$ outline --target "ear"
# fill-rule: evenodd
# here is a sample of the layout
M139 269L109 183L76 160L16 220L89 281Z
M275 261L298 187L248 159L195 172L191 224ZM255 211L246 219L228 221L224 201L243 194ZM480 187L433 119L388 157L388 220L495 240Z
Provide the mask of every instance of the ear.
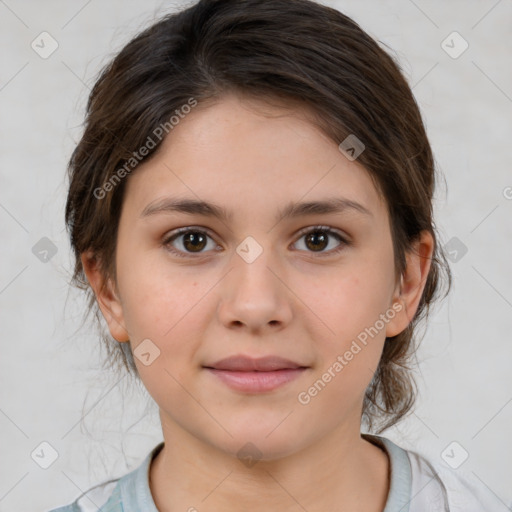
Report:
M111 279L106 279L101 272L97 258L90 250L81 254L82 265L87 278L93 290L100 309L108 325L112 337L119 342L125 342L129 341L129 336L126 330L124 321L122 305Z
M413 244L413 248L406 254L406 268L401 277L401 282L397 286L393 297L392 306L393 310L397 312L395 316L388 322L386 329L386 337L393 337L405 330L413 318L420 302L430 269L434 247L434 241L431 233L425 230L422 231L418 240Z

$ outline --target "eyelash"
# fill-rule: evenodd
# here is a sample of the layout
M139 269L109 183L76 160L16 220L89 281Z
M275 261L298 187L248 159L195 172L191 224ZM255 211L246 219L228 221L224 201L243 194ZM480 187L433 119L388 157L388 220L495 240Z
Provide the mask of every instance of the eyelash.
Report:
M300 231L298 240L306 235L316 231L320 231L338 239L340 246L327 252L316 252L320 257L327 256L331 256L339 253L346 247L351 246L350 242L337 231L327 226L320 225L316 226L311 226ZM179 257L199 257L204 253L187 253L183 254L183 251L175 250L170 244L181 235L189 233L201 233L213 239L207 230L191 227L177 229L169 236L164 239L162 243L165 248L170 252ZM313 254L315 254L314 251L307 251Z

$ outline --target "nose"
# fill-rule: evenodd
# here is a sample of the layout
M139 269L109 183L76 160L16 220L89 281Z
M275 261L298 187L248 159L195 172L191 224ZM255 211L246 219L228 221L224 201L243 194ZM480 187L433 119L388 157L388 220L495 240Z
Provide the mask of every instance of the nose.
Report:
M252 334L263 334L267 331L275 332L284 328L292 319L292 305L290 300L293 295L286 283L286 279L279 270L281 268L267 255L269 251L265 250L253 261L249 263L237 254L233 254L233 267L221 284L220 302L218 308L218 316L223 325L231 329L246 330Z

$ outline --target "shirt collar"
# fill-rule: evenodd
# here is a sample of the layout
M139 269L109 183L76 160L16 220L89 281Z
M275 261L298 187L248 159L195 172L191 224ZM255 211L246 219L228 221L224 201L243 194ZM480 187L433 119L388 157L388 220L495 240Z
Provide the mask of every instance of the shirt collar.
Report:
M149 482L150 473L150 466L153 459L164 446L164 441L155 446L145 458L138 468L137 468L130 473L122 477L119 482L122 507L122 512L159 512L155 504L151 494Z
M409 512L409 505L411 500L412 478L412 472L409 458L406 451L389 440L383 437L367 434L362 434L362 437L384 450L388 455L390 466L390 475L389 473L390 483L387 500L383 512Z
M410 462L406 451L384 437L367 434L361 434L365 439L384 450L388 455L390 463L390 484L387 501L383 512L409 512L409 505L411 498L412 476ZM152 461L163 447L163 441L152 449L138 468L121 478L119 482L122 507L123 512L139 512L143 510L147 512L158 512L150 491L149 478L150 465Z

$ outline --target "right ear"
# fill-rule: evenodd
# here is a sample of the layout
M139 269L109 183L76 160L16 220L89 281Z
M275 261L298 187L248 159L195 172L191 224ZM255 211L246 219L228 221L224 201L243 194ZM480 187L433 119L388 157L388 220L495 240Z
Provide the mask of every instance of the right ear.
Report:
M112 337L119 342L125 342L129 341L129 335L125 328L124 318L122 305L113 285L111 279L106 279L101 272L97 259L92 251L87 251L81 254L81 259L84 272L90 285L93 290L100 309L108 325Z

